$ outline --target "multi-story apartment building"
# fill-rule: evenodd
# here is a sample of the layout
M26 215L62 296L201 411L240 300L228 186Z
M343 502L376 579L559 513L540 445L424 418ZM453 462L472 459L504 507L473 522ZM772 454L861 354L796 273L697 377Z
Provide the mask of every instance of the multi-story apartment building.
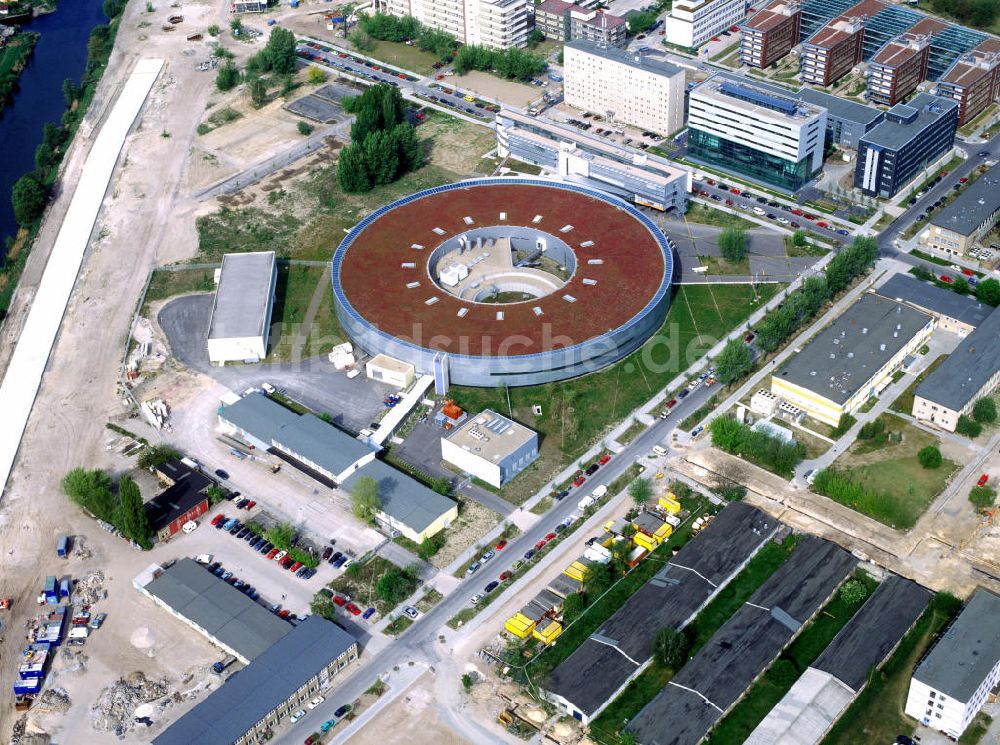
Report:
M526 46L529 27L528 0L376 0L375 9L380 12L398 16L410 15L429 27L441 30L452 35L460 42L466 44L476 44L498 49Z
M958 104L954 101L921 92L907 104L896 104L886 113L885 120L868 132L859 142L854 185L868 195L891 198L901 190L925 167L944 155L953 146L957 123Z
M739 27L742 33L740 51L741 64L764 69L785 56L799 42L802 13L798 0L777 0L748 19Z
M696 48L707 42L713 37L739 23L745 18L747 6L746 0L677 0L665 20L665 40L669 43L688 48Z
M865 16L852 16L837 18L803 43L800 60L802 82L822 86L829 86L847 74L862 58Z
M685 78L684 71L677 66L612 47L601 47L591 41L577 40L564 46L564 98L568 105L605 116L614 121L629 124L655 133L670 134L683 128Z
M544 34L547 38L565 42L581 39L592 41L598 45L624 47L627 42L627 25L625 19L594 9L588 9L564 0L546 0L535 7L535 28Z
M937 95L956 100L959 105L959 126L971 121L990 105L1000 94L1000 40L991 38L985 41L973 50L959 57L938 82Z
M824 108L778 92L772 87L759 85L748 80L737 80L721 75L716 75L694 88L689 95L688 150L690 158L790 190L797 190L807 183L822 167L827 114Z
M913 672L905 707L905 713L954 740L959 738L980 710L991 690L1000 680L1000 626L995 622L1000 615L1000 597L980 588L974 594L955 621L946 630Z
M908 97L927 76L931 37L930 33L921 33L910 31L898 36L885 44L870 60L867 73L867 88L866 97L874 103L888 106L892 106Z

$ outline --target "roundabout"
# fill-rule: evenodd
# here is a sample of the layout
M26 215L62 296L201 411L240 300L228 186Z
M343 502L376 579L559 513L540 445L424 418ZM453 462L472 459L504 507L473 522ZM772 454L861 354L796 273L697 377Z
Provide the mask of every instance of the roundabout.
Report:
M477 386L522 386L557 381L601 369L635 350L661 326L669 306L673 265L669 241L649 219L630 205L591 189L555 181L504 178L468 181L422 191L379 209L352 229L335 251L331 265L335 309L341 326L356 344L370 354L387 354L454 384Z

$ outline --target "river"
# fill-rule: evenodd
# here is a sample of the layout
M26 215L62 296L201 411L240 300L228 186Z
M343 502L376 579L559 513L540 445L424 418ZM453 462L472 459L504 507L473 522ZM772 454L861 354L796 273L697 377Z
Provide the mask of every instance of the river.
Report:
M41 33L31 59L19 78L19 87L11 103L0 114L0 172L0 236L14 236L17 227L10 200L11 187L20 176L34 169L34 151L41 142L43 125L47 122L58 123L66 107L61 85L67 77L79 83L85 69L89 34L93 27L106 21L102 8L102 0L58 0L58 11L35 18L25 29ZM0 237L0 256L6 250Z

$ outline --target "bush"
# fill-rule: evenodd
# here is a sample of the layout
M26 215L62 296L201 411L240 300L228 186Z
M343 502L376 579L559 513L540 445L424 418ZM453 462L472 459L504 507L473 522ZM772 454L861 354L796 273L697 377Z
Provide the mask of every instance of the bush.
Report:
M730 262L735 263L739 262L746 258L747 252L747 239L745 230L734 228L724 228L721 232L718 238L718 246L724 259Z
M921 466L926 469L936 469L940 467L943 459L940 450L934 446L927 446L918 451L918 460Z
M385 601L394 605L405 599L415 591L418 583L418 572L416 566L411 566L404 569L390 569L384 572L377 580L375 589L378 595Z
M746 497L747 489L741 485L735 485L724 488L718 492L718 496L725 501L729 502L740 501Z
M811 487L813 491L836 500L854 509L873 516L887 516L892 513L888 506L889 498L884 494L868 489L853 481L849 475L831 468L826 468L816 473Z
M310 66L307 72L306 78L308 83L312 85L319 85L326 81L326 74L320 67Z
M454 59L454 69L457 74L462 75L471 70L491 72L503 78L527 80L543 72L547 66L544 57L518 48L511 48L503 50L497 50L477 45L462 45Z
M965 415L960 415L956 425L956 432L973 439L979 436L982 431L982 425Z
M365 53L369 53L375 49L375 44L371 36L360 29L356 29L350 33L348 39L357 51Z
M969 501L973 503L978 509L985 509L993 505L996 499L997 493L994 489L988 486L975 486L970 490L969 497Z
M794 246L799 247L805 247L808 243L807 237L805 231L801 230L796 230L793 235L792 242Z
M981 302L995 307L1000 304L1000 281L993 278L989 278L979 282L976 287L975 294L976 298Z
M728 417L721 416L713 419L709 426L711 432L713 445L729 453L736 455L786 477L791 477L795 467L804 459L806 452L804 444L796 442L787 442L762 432L754 431L748 426Z
M832 431L830 436L834 439L838 439L848 432L853 427L857 420L853 416L846 412L845 412L839 417L838 424Z
M38 174L32 172L20 177L13 185L11 193L11 200L15 217L19 225L26 227L30 225L43 214L48 198L48 189Z
M868 590L863 581L852 579L845 582L838 593L844 602L852 606L860 605L868 597Z
M231 61L228 61L220 67L217 73L216 82L216 86L219 91L225 92L234 88L240 82L240 74L237 68Z
M443 532L438 533L423 540L419 545L417 551L417 555L422 559L426 561L433 557L444 547L446 540Z
M67 473L62 480L61 485L65 493L76 503L98 518L110 522L114 522L116 507L116 501L112 492L112 480L102 469L90 469L76 468Z
M297 129L300 134L304 136L310 135L313 131L313 126L306 122L300 120L297 124Z
M628 489L629 495L637 506L641 506L647 503L652 496L653 492L649 479L641 477L635 479L630 485Z
M997 410L995 402L990 398L980 398L974 405L972 412L972 417L978 423L983 424L994 423L997 419Z
M673 670L678 670L687 660L691 642L687 635L670 627L664 627L658 631L654 640L654 655L656 662L661 666Z
M885 440L886 426L883 417L879 417L862 425L858 433L858 439L866 441L878 441L880 442Z
M168 445L149 445L140 452L137 459L137 466L142 469L147 470L152 470L172 459L178 459L182 457L180 452L174 448Z

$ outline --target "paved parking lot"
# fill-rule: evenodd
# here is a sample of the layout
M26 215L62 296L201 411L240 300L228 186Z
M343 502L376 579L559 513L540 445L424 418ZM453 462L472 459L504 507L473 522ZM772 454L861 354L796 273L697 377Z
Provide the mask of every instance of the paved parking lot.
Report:
M340 110L339 106L317 95L307 95L284 106L288 111L316 122L324 124L328 124L337 121Z

